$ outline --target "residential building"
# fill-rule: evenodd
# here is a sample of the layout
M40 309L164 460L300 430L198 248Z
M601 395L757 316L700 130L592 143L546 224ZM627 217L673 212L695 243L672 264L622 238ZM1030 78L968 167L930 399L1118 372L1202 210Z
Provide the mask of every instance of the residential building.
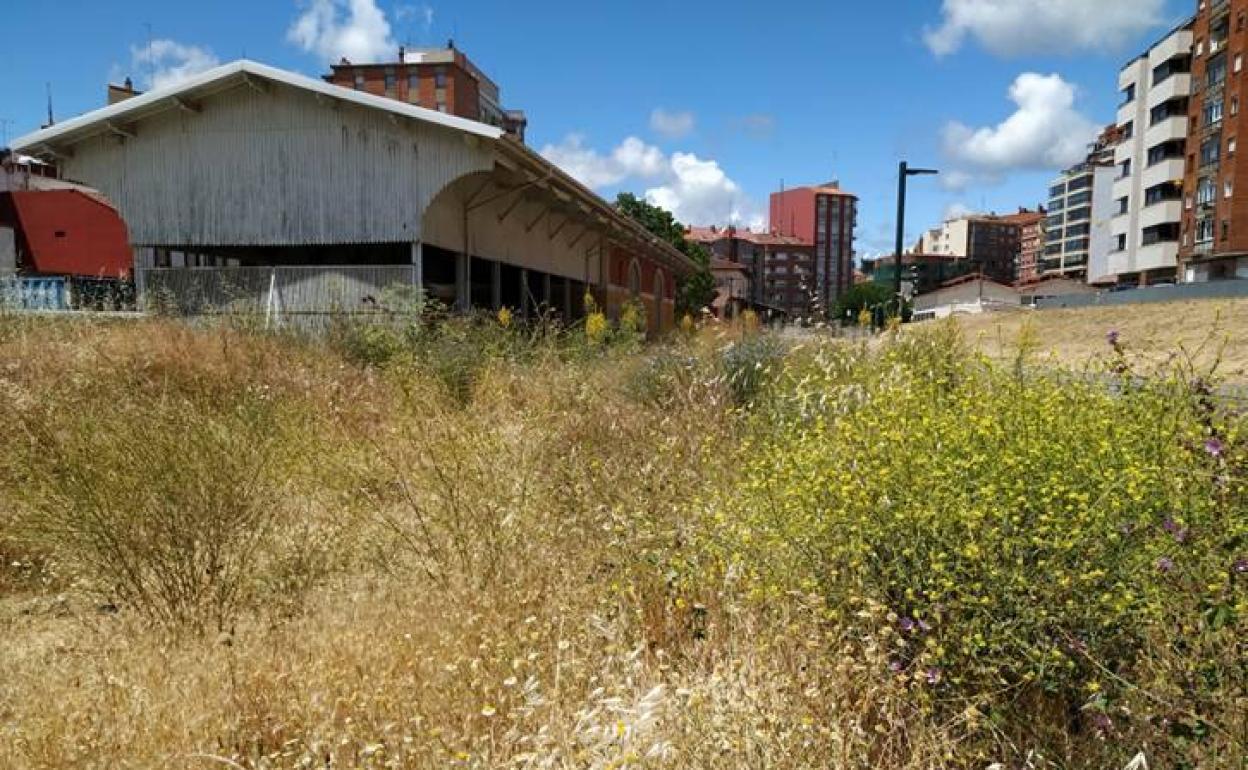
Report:
M239 60L14 140L13 152L58 161L63 175L94 187L117 207L134 247L134 271L141 302L167 290L200 303L227 293L231 305L279 308L294 315L373 307L387 286L405 285L458 310L512 308L520 318L553 311L572 321L584 316L587 293L609 316L618 317L631 302L643 306L651 332L673 328L676 283L697 270L690 259L501 129L248 61ZM325 180L356 180L351 184L331 184Z
M1192 84L1193 20L1189 19L1121 69L1118 84L1123 98L1116 118L1121 140L1113 152L1117 173L1113 185L1112 245L1105 266L1099 265L1099 253L1089 256L1089 282L1145 285L1157 281L1174 281L1178 262L1179 232L1182 219L1184 163L1189 143L1188 115Z
M772 194L770 200L770 232L778 236L794 238L802 243L813 244L813 275L804 276L809 294L825 307L834 307L841 295L853 285L855 228L857 223L857 196L841 189L838 182L833 181L823 185L793 188Z
M1021 244L1021 225L1011 217L992 214L972 214L949 219L939 227L928 231L922 237L917 248L918 254L944 257L967 261L966 271L979 271L1001 282L1011 283L1015 280Z
M1050 185L1045 249L1041 264L1041 274L1047 276L1059 275L1087 281L1090 274L1097 278L1108 272L1109 256L1113 243L1111 223L1114 211L1114 180L1119 174L1114 165L1114 152L1121 139L1122 132L1116 124L1106 128L1093 144L1085 160L1065 170ZM1129 165L1124 173L1132 172Z
M761 308L778 311L791 318L807 318L820 310L815 298L815 245L796 237L758 232L731 227L721 228L712 226L686 228L686 238L706 246L713 256L743 266L749 278L749 298L752 304Z
M1248 163L1241 162L1237 154L1237 138L1248 135L1248 113L1241 112L1241 100L1245 98L1244 56L1248 48L1248 0L1200 0L1193 28L1192 89L1188 113L1190 136L1187 151L1179 260L1183 281L1194 282L1228 278L1248 278Z
M1040 278L1040 262L1044 248L1045 224L1047 213L1044 207L1040 206L1034 211L1022 208L1015 214L1003 216L1003 219L1019 226L1019 250L1017 259L1016 280L1023 282L1031 282Z
M522 111L503 109L499 86L482 71L449 40L446 48L399 48L397 61L376 63L355 63L343 58L324 79L333 84L397 100L499 127L524 141L528 120Z
M752 282L749 268L739 263L713 255L710 266L715 285L716 295L712 302L711 311L716 317L727 320L738 317L742 311L752 306Z
M903 281L912 282L914 294L920 295L934 291L947 282L970 274L973 270L971 262L965 258L946 255L915 253L903 254ZM863 265L867 276L873 281L889 287L895 286L896 274L896 258L893 254L871 260L864 260Z

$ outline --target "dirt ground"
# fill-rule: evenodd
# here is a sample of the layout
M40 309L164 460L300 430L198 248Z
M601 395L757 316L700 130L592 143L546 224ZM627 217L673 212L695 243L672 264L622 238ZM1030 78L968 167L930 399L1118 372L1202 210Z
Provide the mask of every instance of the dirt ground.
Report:
M1065 365L1082 366L1110 351L1106 336L1114 330L1130 354L1141 356L1150 361L1162 362L1175 355L1189 357L1202 366L1211 366L1220 359L1217 371L1227 382L1248 383L1248 299L1208 300L1057 310L996 312L973 316L961 316L957 320L968 339L991 357L1010 358L1016 355L1021 343L1029 345L1040 355L1050 355Z

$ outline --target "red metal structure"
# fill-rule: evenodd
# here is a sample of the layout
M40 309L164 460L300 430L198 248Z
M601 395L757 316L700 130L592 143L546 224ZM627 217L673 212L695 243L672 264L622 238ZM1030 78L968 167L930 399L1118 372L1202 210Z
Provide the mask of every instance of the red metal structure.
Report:
M19 271L27 274L112 279L128 279L134 264L126 225L113 207L97 195L75 189L36 191L18 191L0 194L0 226L11 227L15 231Z

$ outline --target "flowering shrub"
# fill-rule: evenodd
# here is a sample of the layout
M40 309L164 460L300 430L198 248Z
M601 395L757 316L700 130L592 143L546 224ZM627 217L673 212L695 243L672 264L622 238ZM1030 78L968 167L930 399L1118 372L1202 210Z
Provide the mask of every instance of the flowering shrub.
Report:
M1208 734L1217 717L1204 709L1228 684L1248 682L1236 630L1248 630L1248 582L1239 570L1248 540L1248 508L1240 420L1219 410L1184 378L1138 378L1124 373L1119 339L1112 336L1114 380L1026 376L973 358L944 326L936 332L902 339L874 354L864 348L822 347L790 358L768 408L759 412L744 480L720 513L728 541L742 544L755 595L773 599L785 590L817 591L827 599L829 620L854 638L887 650L888 667L878 674L906 684L923 713L959 714L969 706L980 708L1024 745L1047 745L1056 734L1083 728L1109 735L1168 724L1171 735ZM1193 644L1214 659L1207 665L1188 659ZM1139 693L1167 689L1166 706ZM1179 659L1187 659L1177 672L1160 668Z

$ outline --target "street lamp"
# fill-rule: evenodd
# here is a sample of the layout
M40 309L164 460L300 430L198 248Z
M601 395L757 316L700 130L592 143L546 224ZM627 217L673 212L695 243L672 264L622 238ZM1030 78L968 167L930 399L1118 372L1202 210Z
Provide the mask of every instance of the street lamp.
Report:
M906 198L908 177L914 176L939 174L938 170L930 169L910 168L906 161L901 161L899 165L898 182L898 207L895 260L895 292L897 300L897 313L898 321L902 321L904 310L904 300L902 296L902 276Z

